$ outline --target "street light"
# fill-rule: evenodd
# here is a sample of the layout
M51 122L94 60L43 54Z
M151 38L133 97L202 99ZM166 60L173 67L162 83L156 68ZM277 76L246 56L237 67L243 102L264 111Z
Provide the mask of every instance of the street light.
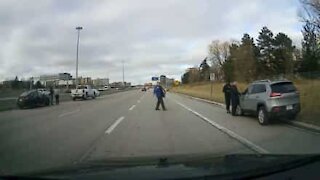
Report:
M124 61L122 59L122 74L123 82L123 86L125 86L124 73Z
M78 63L79 49L79 45L80 31L81 30L84 28L79 26L77 27L76 28L77 32L78 30L77 46L76 62L76 87L78 84Z

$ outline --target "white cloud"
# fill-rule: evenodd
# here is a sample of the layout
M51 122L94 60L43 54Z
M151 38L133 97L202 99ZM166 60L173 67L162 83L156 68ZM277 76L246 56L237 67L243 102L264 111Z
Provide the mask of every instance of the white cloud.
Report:
M85 28L81 31L80 48L80 65L79 74L83 76L101 77L110 76L111 81L122 80L121 61L126 60L126 79L135 83L147 81L154 75L166 74L175 77L180 77L186 67L198 64L207 54L207 45L214 39L228 40L233 39L240 39L243 33L248 33L256 38L262 26L267 26L276 33L281 31L289 35L298 44L301 38L299 18L297 16L297 2L290 0L286 0L279 2L275 0L266 1L260 0L255 1L243 0L238 1L230 0L221 1L205 0L136 0L80 1L76 0L66 1L55 1L51 0L37 1L24 0L20 1L5 0L0 2L0 39L2 43L0 47L0 80L7 77L22 76L35 76L46 73L55 73L65 71L75 73L76 33L74 28L79 25Z

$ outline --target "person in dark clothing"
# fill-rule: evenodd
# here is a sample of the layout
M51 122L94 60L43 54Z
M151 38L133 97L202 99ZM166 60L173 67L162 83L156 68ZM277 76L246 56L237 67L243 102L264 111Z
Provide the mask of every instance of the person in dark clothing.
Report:
M59 94L57 94L55 95L56 105L59 105Z
M225 97L225 101L227 113L230 113L230 109L231 93L231 87L230 82L227 82L223 87L223 92Z
M50 97L50 104L53 105L53 101L54 91L52 85L49 90L50 94L49 93Z
M237 83L235 82L233 82L231 86L231 99L232 111L232 115L234 116L236 115L236 111L238 104L239 106L240 101L239 96L240 94L237 88Z
M162 107L162 110L166 111L164 110L166 110L163 99L165 96L165 91L161 85L159 84L157 84L154 88L154 94L157 98L157 101L155 110L160 110L159 107L160 103Z
M56 105L59 105L59 91L57 88L54 93L55 93L55 97Z

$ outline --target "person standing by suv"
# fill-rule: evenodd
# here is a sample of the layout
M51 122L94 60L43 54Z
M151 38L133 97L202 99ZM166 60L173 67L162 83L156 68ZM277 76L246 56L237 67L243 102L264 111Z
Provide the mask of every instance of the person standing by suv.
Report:
M55 89L54 91L55 97L56 106L57 105L59 105L59 89Z
M49 92L50 98L50 104L53 105L53 101L54 91L52 86L51 85L49 90L50 94Z
M237 107L238 106L240 102L239 98L239 94L240 94L237 87L237 82L233 82L231 86L231 99L232 111L232 115L234 116L236 115L236 111Z
M230 109L231 93L231 86L229 81L227 81L227 82L223 87L223 92L225 97L225 101L227 113L230 113Z

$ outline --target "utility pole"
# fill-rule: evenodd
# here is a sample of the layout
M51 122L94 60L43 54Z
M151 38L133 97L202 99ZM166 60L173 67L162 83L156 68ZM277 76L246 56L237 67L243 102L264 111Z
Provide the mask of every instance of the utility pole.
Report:
M77 46L76 59L76 87L78 84L78 64L79 50L79 44L80 34L80 30L81 30L84 28L79 26L77 27L76 28L77 32L78 30Z
M125 82L124 71L124 61L122 59L122 70L123 82L123 86L125 86Z

